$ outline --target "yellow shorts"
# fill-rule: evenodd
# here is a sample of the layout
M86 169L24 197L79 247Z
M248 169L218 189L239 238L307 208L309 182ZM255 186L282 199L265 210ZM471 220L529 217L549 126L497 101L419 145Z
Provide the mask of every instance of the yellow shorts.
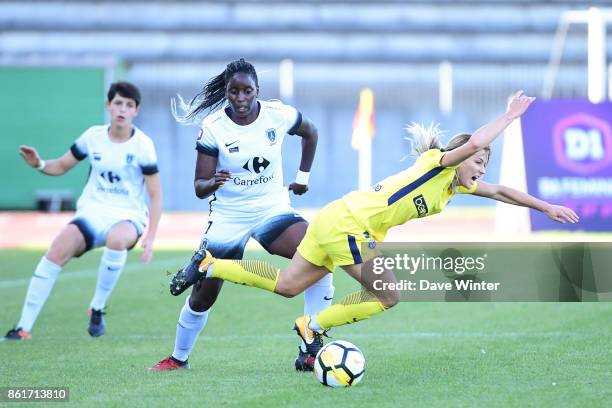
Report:
M315 265L325 267L332 273L337 266L360 264L374 257L363 253L364 248L369 254L368 248L372 250L376 247L376 242L364 228L355 219L344 202L340 199L330 203L321 209L309 225L305 235L297 249L297 250L306 260Z

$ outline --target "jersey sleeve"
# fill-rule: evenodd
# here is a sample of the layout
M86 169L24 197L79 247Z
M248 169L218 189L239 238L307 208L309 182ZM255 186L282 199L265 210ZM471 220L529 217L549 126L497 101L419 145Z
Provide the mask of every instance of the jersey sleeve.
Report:
M89 128L74 142L70 148L71 152L76 159L80 161L86 158L89 154L88 149L88 145L87 141L89 133Z
M440 161L444 154L444 153L437 149L431 149L420 155L417 161L418 165L427 170L430 170L437 167L440 167Z
M140 158L139 163L141 170L144 175L151 175L155 174L159 172L156 152L155 147L153 141L149 139L145 139L142 147L141 152L142 157Z
M204 126L201 129L196 141L196 150L200 153L210 156L219 157L219 151L218 146L215 139L213 135L208 128Z
M286 133L290 135L295 135L297 130L302 122L302 114L297 109L292 106L282 104L283 119L284 125L287 130Z
M438 167L441 167L440 162L442 158L445 153L437 149L430 149L421 155L418 160L419 164L427 171L431 170ZM477 183L474 183L471 188L467 188L463 186L456 187L454 192L458 194L472 194L476 191L477 187ZM454 171L459 165L445 167L447 169L451 169Z

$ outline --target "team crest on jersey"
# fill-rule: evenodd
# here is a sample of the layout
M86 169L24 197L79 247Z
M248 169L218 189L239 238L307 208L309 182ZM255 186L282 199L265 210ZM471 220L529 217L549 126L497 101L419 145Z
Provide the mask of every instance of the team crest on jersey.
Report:
M130 153L128 153L126 157L126 162L127 164L131 164L134 158L134 155Z
M273 128L271 128L266 130L266 135L272 145L273 144L276 142L276 130Z
M100 161L101 159L101 154L98 152L94 152L93 151L92 156L95 161Z

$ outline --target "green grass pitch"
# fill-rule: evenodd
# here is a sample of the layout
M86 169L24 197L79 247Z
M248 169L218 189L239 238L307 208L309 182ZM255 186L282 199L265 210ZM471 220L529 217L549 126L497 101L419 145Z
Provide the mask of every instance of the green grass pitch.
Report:
M175 269L191 254L187 251L158 251L151 265L141 266L136 253L131 253L125 270L108 304L107 335L93 340L86 332L88 304L93 294L100 251L70 262L61 274L33 332L33 342L0 343L0 386L69 386L70 402L65 406L232 406L267 407L306 406L310 407L487 406L608 406L612 397L612 327L610 320L612 305L608 303L561 304L549 303L460 304L456 303L403 303L383 315L358 324L337 328L330 333L332 338L349 340L361 348L367 360L365 380L352 389L330 389L319 385L312 375L294 372L293 361L297 348L296 337L290 329L294 318L302 313L302 297L289 300L257 290L227 283L190 358L191 371L151 373L146 369L172 351L177 317L186 295L176 299L168 294L166 271ZM7 331L17 322L29 279L42 251L6 250L0 252L0 330ZM339 269L335 274L336 298L356 289L356 284ZM283 266L286 261L253 251L247 255L269 260Z

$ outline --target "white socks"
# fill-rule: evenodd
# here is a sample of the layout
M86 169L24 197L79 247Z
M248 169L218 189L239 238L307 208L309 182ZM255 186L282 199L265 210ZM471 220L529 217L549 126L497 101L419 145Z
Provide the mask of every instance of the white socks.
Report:
M27 292L22 311L21 318L17 326L27 332L31 332L33 326L53 287L59 273L62 267L50 261L44 256L43 256L36 268L33 276L31 279Z
M314 329L313 324L319 325L316 322L315 315L319 312L331 306L334 292L335 289L333 285L333 274L328 272L325 276L304 291L304 315L311 317L310 329ZM304 353L306 350L306 346L302 340L301 349ZM315 330L320 330L320 326L319 328Z
M318 321L315 315L312 315L308 326L311 330L317 331L321 331L323 329L322 328L318 322ZM304 347L303 351L305 351L305 345L303 341L302 342L302 343Z
M115 250L105 247L100 261L97 284L95 293L90 305L91 308L98 310L102 310L105 306L106 302L112 291L122 271L126 261L127 255L127 250Z
M60 271L62 267L50 261L44 256L40 261L36 268L33 276L30 282L24 303L20 320L17 326L22 328L25 332L31 332L33 326L53 287ZM95 309L100 310L104 308L106 301L112 290L122 270L126 260L127 254L127 250L117 251L105 248L103 254L100 264L97 286L95 294L90 306Z
M205 274L205 278L212 278L213 276L214 264L210 264L207 269Z
M172 357L183 362L187 360L200 333L207 323L208 315L209 311L201 312L196 312L191 309L189 305L189 296L181 311L176 331L175 346ZM333 279L333 275L329 273L304 291L304 315L313 316L331 305L334 292ZM209 267L207 274L212 274L212 267ZM304 352L306 350L305 346L302 342L301 348Z
M200 333L206 324L208 317L208 310L203 312L196 312L191 309L189 305L189 297L187 297L185 304L182 309L179 318L176 331L175 344L175 348L172 357L181 361L186 361Z
M331 305L335 289L333 285L333 273L327 273L324 277L309 287L304 292L304 315L311 316L316 314Z

